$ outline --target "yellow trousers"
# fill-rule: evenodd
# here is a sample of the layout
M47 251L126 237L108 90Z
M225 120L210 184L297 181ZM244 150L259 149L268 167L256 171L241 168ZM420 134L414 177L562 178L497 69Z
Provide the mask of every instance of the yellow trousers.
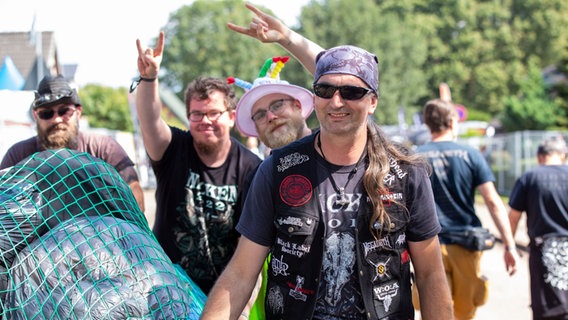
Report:
M441 249L444 267L453 300L454 316L456 320L473 319L478 307L484 305L487 301L489 289L489 281L480 273L480 264L482 255L482 251L474 251L468 250L458 245L446 245L442 244ZM416 285L413 285L413 293L412 297L415 308L419 310L419 300Z

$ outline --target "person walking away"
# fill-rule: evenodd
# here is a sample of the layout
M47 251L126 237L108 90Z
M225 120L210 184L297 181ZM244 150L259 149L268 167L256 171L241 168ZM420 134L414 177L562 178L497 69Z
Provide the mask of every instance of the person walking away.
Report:
M527 230L529 238L529 263L531 306L534 320L549 319L568 319L568 167L565 162L567 150L566 143L562 137L552 137L546 139L539 144L537 151L537 159L539 166L527 172L517 179L514 186L509 199L509 218L513 234L516 232L522 213L526 213Z
M513 236L508 222L506 209L494 185L495 178L480 152L473 148L455 143L458 132L458 115L455 106L447 99L436 99L426 102L423 111L424 122L430 130L432 141L418 147L417 151L427 159L433 169L430 178L434 195L437 215L442 227L439 237L446 275L451 289L455 319L474 319L477 308L485 303L488 297L488 280L481 275L480 266L483 251L467 249L455 240L464 239L463 234L467 231L477 227L482 227L481 222L475 211L475 191L480 193L503 240L505 268L511 275L515 274L518 257Z

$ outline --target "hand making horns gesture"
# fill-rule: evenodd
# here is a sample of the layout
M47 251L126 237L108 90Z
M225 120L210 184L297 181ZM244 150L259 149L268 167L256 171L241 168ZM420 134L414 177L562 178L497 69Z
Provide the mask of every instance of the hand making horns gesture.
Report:
M278 19L265 13L251 4L247 3L244 5L255 14L257 15L252 18L248 28L238 26L232 23L227 23L227 25L230 29L242 34L255 38L264 43L279 42L287 37L290 29L286 26Z
M139 73L141 77L146 78L152 79L157 77L162 59L164 44L165 35L163 31L161 31L158 38L158 43L154 49L150 48L143 49L141 43L140 39L136 39L136 43L138 50L138 54L139 54L137 62Z

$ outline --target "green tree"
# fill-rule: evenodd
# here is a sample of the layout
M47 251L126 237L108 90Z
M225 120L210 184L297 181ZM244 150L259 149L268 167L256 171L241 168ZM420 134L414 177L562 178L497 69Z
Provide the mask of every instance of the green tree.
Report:
M363 1L341 0L310 1L302 10L296 30L324 47L348 44L360 46L376 54L380 61L379 107L374 117L381 123L392 124L397 122L399 108L403 107L409 115L421 108L425 101L438 95L438 83L445 82L450 85L454 102L465 105L471 120L485 120L499 115L504 109L504 98L522 95L521 83L528 71L528 61L532 61L540 70L567 60L568 35L563 30L568 23L568 2L563 0L492 1L482 0L371 0ZM227 21L246 26L250 22L251 12L246 9L241 0L211 1L197 0L190 5L182 7L172 14L165 28L166 42L161 79L162 83L168 85L181 97L184 86L199 75L222 77L234 76L250 82L256 77L261 65L268 57L288 54L277 45L267 45L231 31L226 26ZM292 83L311 88L312 78L295 59L291 59L281 76ZM562 107L562 96L558 96L554 105Z
M300 25L295 30L326 48L346 44L359 46L377 55L379 59L379 75L380 79L379 90L379 102L375 117L379 123L392 124L398 122L398 112L402 107L410 115L420 107L416 103L421 97L427 94L426 75L421 69L427 58L426 43L424 35L408 15L400 14L407 9L404 5L397 2L397 6L388 10L381 10L381 6L371 1L329 0L320 2L312 2L307 6L303 8L300 18ZM309 88L313 79L309 78L305 85Z
M561 116L557 117L557 128L564 129L568 128L568 111L568 45L565 49L567 53L562 56L564 57L558 64L549 66L544 72L545 80L545 87L549 90L551 99L555 101L559 108L559 115L566 115L563 117Z
M556 117L563 116L558 114L559 110L552 100L549 97L545 89L543 77L541 71L534 62L530 62L529 75L521 82L521 95L506 98L504 104L504 109L502 119L503 128L507 131L526 130L545 130L551 128L556 122Z
M420 10L424 13L440 17L435 20L437 35L431 38L429 50L429 63L424 67L432 83L447 82L452 89L453 100L475 110L485 112L494 116L503 110L503 97L516 96L520 89L520 82L528 72L527 67L528 61L532 59L541 69L557 61L568 38L561 29L568 25L568 3L561 0L497 1L447 1L438 0L429 2Z
M83 117L87 117L90 126L96 128L106 128L111 130L115 130L133 132L133 126L131 114L128 101L128 93L126 88L120 88L116 89L98 85L90 84L83 87L78 91L83 107Z
M160 80L175 90L182 98L182 92L186 85L198 76L208 76L224 78L231 76L251 82L256 78L266 58L288 54L277 45L266 45L248 37L233 32L226 26L227 22L243 25L249 25L251 14L241 0L213 1L198 0L187 6L183 6L175 12L171 14L168 22L164 29L166 37L165 42L165 49ZM293 59L287 64L299 63ZM288 74L284 71L283 78Z

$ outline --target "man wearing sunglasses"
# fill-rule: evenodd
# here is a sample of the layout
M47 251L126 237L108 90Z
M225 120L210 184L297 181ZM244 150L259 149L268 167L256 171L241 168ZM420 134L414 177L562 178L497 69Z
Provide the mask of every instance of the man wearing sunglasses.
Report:
M241 200L247 187L248 178L262 160L229 134L235 122L236 97L233 87L224 80L213 78L200 77L192 81L185 90L185 105L190 127L187 131L168 126L160 115L162 108L159 92L158 76L164 48L164 33L160 32L156 47L144 49L137 39L138 59L138 68L141 78L136 94L136 106L145 148L152 162L152 166L157 178L155 223L152 231L173 262L179 264L207 295L215 281L230 259L237 245L239 235L234 228L240 216Z
M130 187L141 210L144 211L144 196L134 163L116 140L111 137L79 131L79 120L82 114L82 105L76 90L72 88L68 80L61 75L53 76L48 75L41 80L35 93L35 98L31 105L31 112L36 123L37 135L28 139L16 143L7 151L0 165L0 169L11 167L34 153L45 150L65 148L89 153L103 160L114 167Z
M310 70L314 70L314 108L321 127L315 133L277 150L261 164L254 178L237 229L242 236L234 256L210 293L201 319L232 319L238 317L252 291L265 257L270 253L265 303L266 319L324 319L328 318L373 319L414 319L414 311L411 297L410 264L414 267L418 289L421 294L422 319L452 319L451 299L445 276L437 234L440 230L425 162L419 157L393 144L370 118L376 109L378 98L378 59L371 53L353 46L339 46L320 52L311 63L308 58L300 61ZM269 16L247 3L257 17L243 33L266 40L265 34L281 39L284 47L297 57L310 57L307 41L280 24L277 29L264 23Z

